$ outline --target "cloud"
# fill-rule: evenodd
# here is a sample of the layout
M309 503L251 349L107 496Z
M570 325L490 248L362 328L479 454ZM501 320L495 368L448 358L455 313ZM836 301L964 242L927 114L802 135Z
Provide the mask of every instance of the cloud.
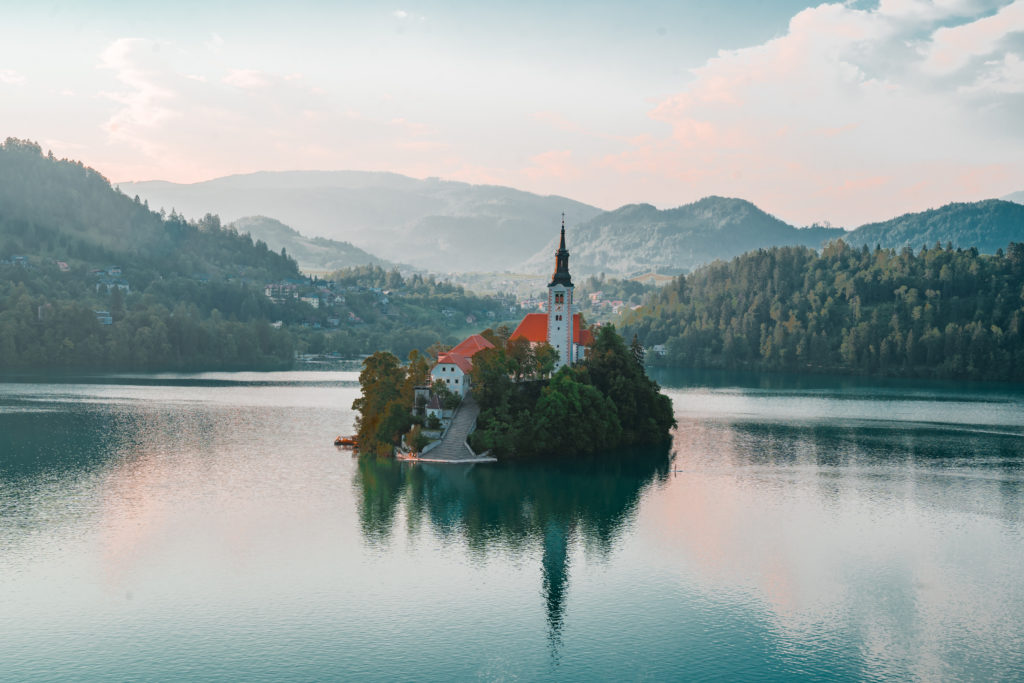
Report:
M993 16L963 18L964 11L985 11L980 3L888 0L873 9L859 9L848 4L825 4L804 10L791 19L787 33L757 46L723 51L693 71L686 87L650 109L650 118L669 127L669 137L640 137L626 148L601 160L604 167L668 188L673 178L677 202L713 193L744 196L799 223L827 219L849 225L956 200L998 195L1024 184L1024 129L1012 122L1023 117L1024 63L1002 43L1024 21L1024 0L1002 7ZM978 188L961 179L983 177L992 185Z
M0 69L0 83L10 85L23 85L25 82L25 77L14 70L10 69Z
M524 170L525 175L532 180L543 179L567 179L578 178L581 174L581 170L573 163L572 150L552 150L530 157L531 165Z
M248 89L257 88L264 88L270 86L272 81L270 75L261 71L246 69L233 69L222 79L224 83L240 88Z
M1018 0L1002 8L996 13L959 26L938 28L924 48L925 59L922 66L925 71L940 74L948 73L963 68L974 58L989 55L998 50L1003 40L1010 34L1024 32L1024 0Z
M110 99L122 105L105 123L104 128L112 138L135 144L151 155L159 154L163 146L148 140L141 132L158 126L177 116L178 112L171 106L176 94L173 90L163 83L160 75L163 70L159 55L160 43L143 39L125 38L114 42L101 54L99 67L113 71L117 80L127 88L120 91L103 93Z
M446 147L433 128L397 115L379 119L360 114L340 95L307 82L303 75L224 66L215 57L216 46L183 45L132 38L116 40L101 55L100 68L112 72L120 88L103 93L115 106L102 127L107 132L110 159L99 164L107 175L118 180L161 178L189 182L227 174L265 169L323 168L399 169L435 155Z
M402 20L409 18L409 13L404 10L398 9L392 12L391 15L396 18Z

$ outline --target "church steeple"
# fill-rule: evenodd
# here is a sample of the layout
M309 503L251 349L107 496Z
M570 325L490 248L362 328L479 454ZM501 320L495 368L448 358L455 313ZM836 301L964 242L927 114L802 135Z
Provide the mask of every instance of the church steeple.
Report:
M559 248L555 253L556 260L555 269L549 287L558 284L564 285L569 287L573 286L571 280L568 263L569 259L569 253L566 248L565 239L565 231L564 212L562 218L561 235Z

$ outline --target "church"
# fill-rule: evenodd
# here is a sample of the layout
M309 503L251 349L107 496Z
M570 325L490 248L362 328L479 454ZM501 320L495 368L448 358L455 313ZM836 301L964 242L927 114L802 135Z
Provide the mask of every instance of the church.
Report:
M511 334L510 339L525 339L534 344L546 342L557 351L555 370L583 359L586 347L593 342L593 334L583 327L581 316L574 302L574 288L569 271L569 253L566 247L564 218L563 214L559 248L555 253L555 269L550 282L547 286L547 313L528 313ZM482 349L493 348L493 344L479 334L474 334L447 352L439 355L437 363L431 373L431 381L441 380L455 393L464 396L470 389L470 373L472 366L472 356Z
M510 339L524 338L533 343L548 342L558 354L555 371L564 365L570 365L584 358L584 347L589 346L593 341L591 332L582 326L581 317L573 300L574 288L569 271L569 253L566 247L564 217L563 217L559 247L555 254L555 269L547 289L547 313L528 313L513 332Z

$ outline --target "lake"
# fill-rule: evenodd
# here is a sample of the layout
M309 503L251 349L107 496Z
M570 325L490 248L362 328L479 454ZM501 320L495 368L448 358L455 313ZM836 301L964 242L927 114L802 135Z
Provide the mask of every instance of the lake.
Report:
M672 399L679 425L671 445L570 462L448 466L359 459L331 444L337 434L352 432L356 371L139 375L0 383L0 679L13 681L168 680L308 681L313 680L1021 680L1024 672L1024 392L1018 387L661 372L656 376Z

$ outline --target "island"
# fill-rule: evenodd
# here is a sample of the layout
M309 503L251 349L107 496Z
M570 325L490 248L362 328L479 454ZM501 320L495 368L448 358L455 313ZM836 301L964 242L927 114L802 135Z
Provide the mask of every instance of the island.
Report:
M675 423L671 401L644 372L644 352L636 338L628 347L613 325L587 326L574 301L563 217L560 240L544 312L530 312L512 332L505 325L474 334L451 349L435 346L425 355L413 349L405 365L390 352L378 351L365 360L359 377L361 394L354 402L360 452L364 454L421 458L437 449L436 461L465 461L488 458L531 458L585 454L632 445L666 442Z

